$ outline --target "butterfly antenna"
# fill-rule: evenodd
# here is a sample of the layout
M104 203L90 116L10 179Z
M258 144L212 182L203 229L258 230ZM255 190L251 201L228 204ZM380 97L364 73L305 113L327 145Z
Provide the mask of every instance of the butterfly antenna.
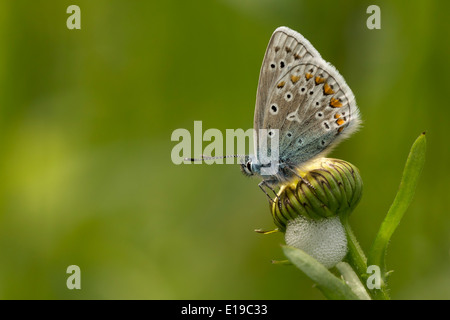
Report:
M244 158L247 156L245 155L233 155L217 156L213 157L209 156L206 156L202 155L201 158L184 158L185 161L189 161L193 162L197 161L210 160L220 159L231 158Z

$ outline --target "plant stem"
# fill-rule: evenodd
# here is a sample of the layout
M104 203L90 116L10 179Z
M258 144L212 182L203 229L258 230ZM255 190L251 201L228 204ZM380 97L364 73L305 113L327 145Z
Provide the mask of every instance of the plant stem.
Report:
M365 283L367 279L364 276L367 270L367 259L354 234L351 228L349 223L348 214L341 215L341 221L343 225L347 235L348 247L348 253L345 259L352 267L355 271L362 282Z
M345 229L347 235L348 247L348 253L344 261L346 261L353 269L356 274L363 285L366 285L368 277L367 270L367 259L353 232L349 223L348 214L343 214L341 217L341 221ZM382 283L380 289L367 290L371 297L376 300L389 300L390 298L387 292L387 288L383 278L381 279Z

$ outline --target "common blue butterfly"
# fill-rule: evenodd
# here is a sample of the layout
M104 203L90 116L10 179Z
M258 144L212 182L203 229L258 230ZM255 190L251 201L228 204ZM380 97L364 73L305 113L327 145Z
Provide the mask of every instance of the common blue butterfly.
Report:
M254 118L254 128L255 156L245 156L245 161L241 165L242 172L247 175L258 175L264 179L259 186L266 193L262 186L266 185L273 190L271 186L278 185L298 176L297 170L313 159L324 156L332 150L337 144L357 130L361 122L358 108L353 93L341 75L330 63L326 62L308 40L297 32L286 27L279 27L274 32L270 40L265 54L260 73ZM262 151L259 143L261 139L259 129L267 129L270 141L271 133L276 132L279 140L278 161L278 170L273 174L263 174L263 168L269 165L261 163ZM267 147L269 155L274 151Z

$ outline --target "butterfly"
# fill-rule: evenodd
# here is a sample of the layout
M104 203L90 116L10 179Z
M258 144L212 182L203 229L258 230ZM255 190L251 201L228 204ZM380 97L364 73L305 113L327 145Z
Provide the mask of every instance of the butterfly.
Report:
M361 122L360 115L353 93L341 75L330 63L326 62L308 40L297 32L286 27L279 27L274 31L267 47L260 72L254 118L254 133L255 155L246 156L240 166L243 173L249 176L257 175L263 178L259 186L271 200L263 185L275 192L272 187L282 184L296 177L300 177L297 170L316 158L325 156L340 142L357 130ZM270 141L277 137L277 150L271 149ZM276 170L268 173L266 169L276 164ZM266 152L270 161L263 162ZM266 137L261 135L267 131Z

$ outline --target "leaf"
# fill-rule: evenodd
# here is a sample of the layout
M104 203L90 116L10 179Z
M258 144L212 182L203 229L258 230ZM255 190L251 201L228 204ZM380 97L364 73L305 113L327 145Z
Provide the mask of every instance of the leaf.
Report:
M318 285L317 286L328 299L337 300L358 300L358 296L355 295L349 286L348 286L340 279L333 274L324 266L315 259L303 251L299 249L289 246L283 246L283 251L286 256L295 266L301 270Z
M405 212L412 201L419 178L421 172L425 162L426 142L425 131L415 141L411 149L404 169L402 178L398 192L378 232L368 256L368 261L367 266L376 265L380 267L383 279L385 281L386 268L385 265L385 256L387 247L390 239L393 233L399 224Z
M337 270L339 271L346 282L347 284L358 297L361 300L371 300L371 296L367 293L366 289L360 280L358 276L349 264L345 262L339 262L336 266Z

